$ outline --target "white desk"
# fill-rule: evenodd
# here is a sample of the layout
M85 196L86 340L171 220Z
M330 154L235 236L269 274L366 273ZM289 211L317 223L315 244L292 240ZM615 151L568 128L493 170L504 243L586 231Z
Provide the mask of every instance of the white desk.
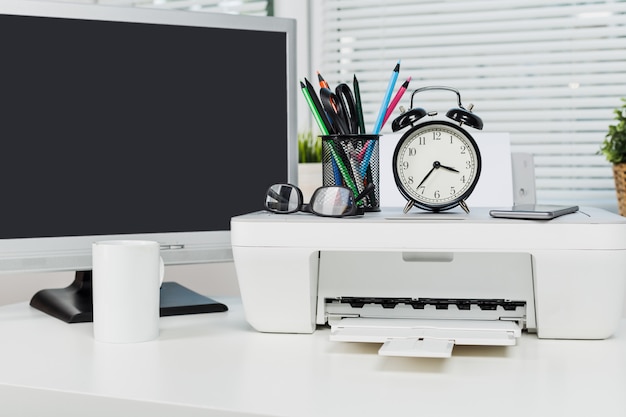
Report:
M94 342L91 324L67 324L47 316L24 303L0 307L0 416L26 416L188 416L395 416L399 415L528 416L624 416L626 412L626 321L613 338L601 341L538 340L534 335L524 335L515 347L456 347L451 359L390 358L377 356L378 345L348 344L328 341L329 330L323 329L309 335L255 333L246 323L238 299L218 299L230 306L230 312L161 319L161 336L157 341L128 345L111 345Z

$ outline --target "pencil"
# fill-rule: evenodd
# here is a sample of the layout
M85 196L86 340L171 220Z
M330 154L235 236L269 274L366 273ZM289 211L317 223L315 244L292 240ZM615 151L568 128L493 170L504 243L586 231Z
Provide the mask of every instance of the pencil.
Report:
M382 123L381 130L395 109L400 100L406 91L411 80L411 77L408 77L406 81L402 85L398 91L389 105Z
M334 146L336 144L332 138L327 140L327 144L334 161L336 164L347 187L353 192L354 196L357 196L359 193L358 189L353 180L348 170L341 157L338 153ZM338 182L337 185L341 185Z
M328 88L330 89L329 85L322 76L319 71L317 71L318 81L319 79L319 84L321 88Z
M373 134L379 134L383 124L383 120L387 110L395 84L397 80L400 68L400 61L398 61L392 73L383 101L373 130Z
M304 78L307 90L316 109L323 123L326 128L326 134L331 134L336 133L333 129L330 121L324 110L312 84L307 80L309 79Z
M354 96L355 94L356 109L358 125L360 134L364 134L366 133L363 115L362 104L360 94L360 89L358 81L356 75L354 75L353 82Z
M373 131L373 135L379 135L383 124L383 120L387 110L395 84L396 83L400 68L400 59L395 66L384 97ZM363 158L361 168L361 175L364 177L368 168L372 152L375 145L373 140L368 140L365 145L364 149L360 152Z
M305 77L305 83L301 83L301 89L310 108L323 134L327 136L329 131L324 121L323 122L325 114L321 109L321 105L317 96L314 91L312 86L309 81ZM355 196L359 193L357 187L351 177L350 173L340 157L334 147L334 141L331 139L327 141L328 148L332 157L333 169L337 168L345 183ZM339 186L342 180L335 177L335 181Z
M300 82L301 87L301 91L303 92L305 99L323 135L328 135L328 131L319 113L316 108L314 103L304 83Z

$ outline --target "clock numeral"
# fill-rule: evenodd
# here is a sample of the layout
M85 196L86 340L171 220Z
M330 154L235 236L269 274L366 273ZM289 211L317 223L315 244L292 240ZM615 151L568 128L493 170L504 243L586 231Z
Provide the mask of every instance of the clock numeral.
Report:
M418 186L417 192L418 192L423 195L424 195L425 190L425 186L420 186L419 188Z
M414 183L414 179L413 176L409 176L407 179L407 183L411 185Z
M402 167L404 170L408 169L409 165L410 164L406 161L403 161L402 166Z
M472 162L470 161L466 161L466 169L470 169L472 166Z
M425 145L426 143L426 138L424 136L420 136L419 138L418 136L419 144L420 145Z
M409 148L408 149L408 156L415 156L417 152L416 148L412 147L411 147Z
M441 140L441 132L437 131L434 131L433 134L433 140Z
M433 193L434 198L439 199L441 195L440 196L440 192L441 191L437 190Z
M466 146L464 145L463 144L460 148L461 152L460 153L464 155L465 153L466 155Z
M454 196L456 194L456 190L454 186L453 185L450 189L450 195Z
M466 182L466 178L464 174L463 176L461 176L460 180L463 184L464 183Z

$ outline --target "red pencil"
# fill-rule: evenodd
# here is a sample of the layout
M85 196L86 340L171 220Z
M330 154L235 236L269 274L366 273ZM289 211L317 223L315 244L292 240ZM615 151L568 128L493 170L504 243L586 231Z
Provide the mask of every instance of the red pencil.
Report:
M406 81L402 85L387 108L381 127L382 128L395 109L395 108L405 92L407 90L411 77L408 77Z

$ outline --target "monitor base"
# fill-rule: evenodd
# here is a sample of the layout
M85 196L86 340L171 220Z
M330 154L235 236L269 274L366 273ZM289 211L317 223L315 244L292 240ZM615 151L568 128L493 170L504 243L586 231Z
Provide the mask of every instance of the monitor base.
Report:
M93 322L92 295L92 271L77 271L73 282L66 288L40 290L32 298L30 302L31 306L43 312L68 323ZM175 282L164 282L161 287L160 294L160 317L168 316L218 312L223 312L228 310L227 306L193 291Z

